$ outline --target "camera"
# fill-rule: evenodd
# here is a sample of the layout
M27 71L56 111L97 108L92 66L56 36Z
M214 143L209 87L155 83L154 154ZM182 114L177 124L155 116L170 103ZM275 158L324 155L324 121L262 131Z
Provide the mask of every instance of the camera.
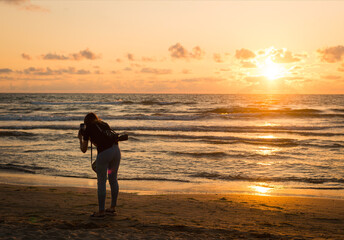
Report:
M83 123L80 124L79 133L83 136L84 136L86 128L86 125Z
M124 141L128 140L128 135L126 134L122 134L124 135L120 135L118 138L118 141Z

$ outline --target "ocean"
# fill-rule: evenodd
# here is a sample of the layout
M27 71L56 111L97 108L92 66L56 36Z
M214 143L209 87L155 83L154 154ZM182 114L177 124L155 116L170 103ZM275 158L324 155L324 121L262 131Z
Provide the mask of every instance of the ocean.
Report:
M287 189L303 191L317 190L316 196L326 196L343 198L344 186L344 95L210 95L146 94L8 94L2 93L0 97L0 169L4 172L14 172L91 179L97 178L90 166L90 152L83 154L80 150L77 136L80 123L88 112L94 112L118 133L128 133L129 141L120 142L122 157L118 177L120 182L131 181L139 181L175 184L212 184L218 186L234 183L242 183L269 189Z

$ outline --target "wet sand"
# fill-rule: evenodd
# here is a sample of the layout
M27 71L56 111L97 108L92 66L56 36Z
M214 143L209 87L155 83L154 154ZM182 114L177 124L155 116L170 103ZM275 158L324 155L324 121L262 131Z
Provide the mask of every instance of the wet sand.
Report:
M108 216L102 220L91 220L88 215L97 210L97 202L96 189L69 187L46 187L0 184L0 239L193 239L313 239L344 239L344 201L331 199L288 197L279 197L229 194L176 194L154 195L140 195L120 192L118 203L118 216ZM108 193L107 207L110 201Z

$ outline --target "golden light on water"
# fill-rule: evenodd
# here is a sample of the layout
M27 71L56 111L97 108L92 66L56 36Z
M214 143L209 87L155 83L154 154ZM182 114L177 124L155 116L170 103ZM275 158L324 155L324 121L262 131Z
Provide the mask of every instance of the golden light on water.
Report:
M278 148L272 147L260 146L256 151L257 154L264 155L270 155L279 150Z
M256 164L264 166L269 166L273 164L270 162L260 162Z
M254 186L250 186L251 190L252 188L253 190L256 194L262 195L265 195L270 192L271 192L272 188L263 186L259 186L255 185Z
M266 135L264 136L260 136L257 138L268 139L273 139L276 137L272 135Z
M268 122L266 122L263 124L259 126L266 126L270 127L279 126L279 124L272 123Z

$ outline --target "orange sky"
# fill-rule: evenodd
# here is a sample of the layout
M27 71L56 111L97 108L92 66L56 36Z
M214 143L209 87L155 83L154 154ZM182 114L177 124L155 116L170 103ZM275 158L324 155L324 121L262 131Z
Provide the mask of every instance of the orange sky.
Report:
M98 92L131 93L300 93L344 94L344 1L80 1L56 1L0 0L0 92Z

